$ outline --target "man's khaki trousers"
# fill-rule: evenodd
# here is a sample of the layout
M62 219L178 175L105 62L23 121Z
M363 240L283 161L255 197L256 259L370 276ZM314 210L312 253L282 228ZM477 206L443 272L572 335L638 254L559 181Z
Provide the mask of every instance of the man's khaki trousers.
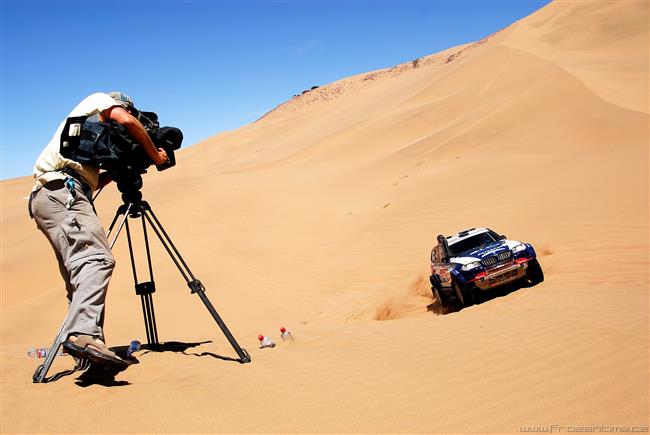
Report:
M69 210L65 205L70 193L62 180L56 180L48 183L33 194L30 203L31 211L38 228L43 232L55 251L61 274L65 282L69 304L64 333L64 339L71 334L86 334L99 337L103 340L104 306L107 289L115 264L104 230L91 204L77 182L76 189L76 197Z

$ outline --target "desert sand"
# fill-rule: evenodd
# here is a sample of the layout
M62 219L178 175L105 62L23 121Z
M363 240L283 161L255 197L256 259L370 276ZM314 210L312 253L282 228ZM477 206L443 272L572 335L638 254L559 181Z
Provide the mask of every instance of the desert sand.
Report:
M253 123L180 151L176 168L145 174L144 194L239 343L253 356L251 364L242 364L198 298L191 293L158 242L152 241L156 285L155 304L160 341L188 344L163 352L140 351L136 363L107 384L84 382L77 373L46 384L33 384L30 379L39 361L26 357L29 346L49 346L66 312L65 293L51 248L25 212L31 177L2 181L1 428L2 433L516 433L529 426L599 427L649 427L649 204L648 3L644 1L596 2L554 2L486 39L394 67L346 78L295 97ZM436 236L483 225L536 246L547 279L540 285L516 290L447 315L436 315L428 278L429 254ZM140 303L134 291L126 241L122 235L114 250L118 263L108 294L106 325L108 345L125 346L133 339L145 340ZM114 185L101 193L96 206L106 227L122 201ZM273 349L258 349L257 334L270 335L279 345ZM72 358L58 356L50 374L72 368ZM281 325L293 332L294 343L278 342Z

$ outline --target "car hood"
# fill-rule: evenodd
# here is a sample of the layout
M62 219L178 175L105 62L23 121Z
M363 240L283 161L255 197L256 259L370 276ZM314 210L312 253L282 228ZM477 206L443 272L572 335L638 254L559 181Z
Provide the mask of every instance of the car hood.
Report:
M497 242L492 243L464 252L460 256L452 257L448 260L452 263L456 263L464 265L473 262L480 261L485 258L510 250L515 246L521 244L521 242L514 240L502 240Z

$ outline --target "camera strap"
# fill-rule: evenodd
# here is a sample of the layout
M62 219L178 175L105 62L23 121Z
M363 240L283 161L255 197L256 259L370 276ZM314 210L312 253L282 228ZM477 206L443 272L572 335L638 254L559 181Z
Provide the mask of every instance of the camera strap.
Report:
M96 193L92 198L91 203L94 204L94 203L101 192L105 186L102 186L102 187L98 189Z

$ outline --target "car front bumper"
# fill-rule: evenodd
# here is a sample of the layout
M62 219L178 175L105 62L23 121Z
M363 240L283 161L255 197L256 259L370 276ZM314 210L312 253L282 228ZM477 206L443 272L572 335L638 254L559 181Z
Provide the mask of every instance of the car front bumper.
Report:
M530 259L523 260L518 260L495 269L479 273L476 277L468 282L474 284L479 290L488 290L517 280L523 278L526 274L527 264Z

